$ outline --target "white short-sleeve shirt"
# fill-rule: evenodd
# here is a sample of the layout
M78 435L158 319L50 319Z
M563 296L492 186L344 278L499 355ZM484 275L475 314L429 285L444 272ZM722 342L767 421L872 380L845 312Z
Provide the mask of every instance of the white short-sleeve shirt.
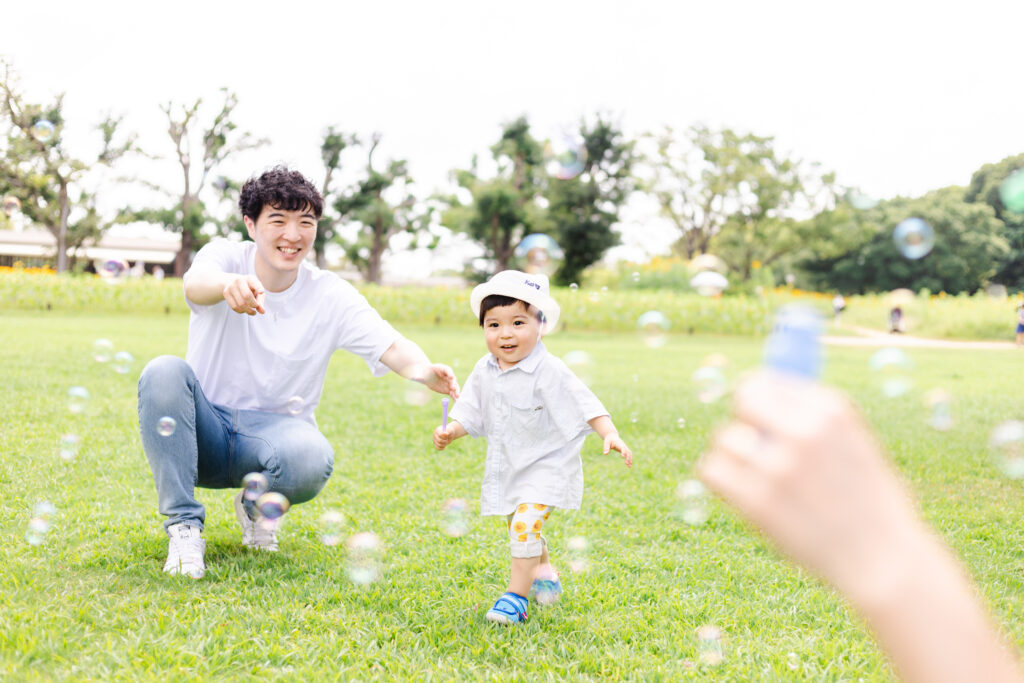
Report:
M320 400L329 360L335 350L344 349L362 357L375 375L387 374L388 368L379 362L382 355L401 335L376 312L356 289L336 275L303 261L295 282L283 292L266 292L265 313L252 316L233 312L225 301L203 307L185 298L191 310L186 360L194 370L207 400L229 408L293 414L315 424L313 413ZM212 267L227 273L254 274L255 243L218 240L205 245L195 256L192 267Z
M583 479L580 451L586 436L593 431L588 421L609 413L584 383L558 357L551 355L539 341L531 354L507 370L501 370L495 357L489 353L479 360L467 380L451 414L472 437L487 437L487 449L484 478L481 489L481 515L508 515L522 502L537 503L578 510L582 501Z

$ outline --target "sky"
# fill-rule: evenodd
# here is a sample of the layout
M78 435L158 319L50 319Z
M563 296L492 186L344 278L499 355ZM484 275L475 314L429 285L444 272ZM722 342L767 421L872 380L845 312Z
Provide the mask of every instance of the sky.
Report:
M171 152L162 105L204 99L212 116L222 86L237 94L236 123L271 144L233 158L224 171L239 178L283 162L320 181L319 142L327 125L366 137L378 130L383 136L378 158L405 158L423 194L448 186L450 169L468 166L474 154L485 157L505 122L526 114L537 137L545 138L599 111L613 117L630 137L668 125L680 130L698 123L775 137L777 150L836 172L838 181L878 198L918 195L949 184L967 184L977 167L1024 151L1024 90L1020 84L1024 3L1015 1L923 2L686 1L526 0L518 2L377 0L373 2L183 0L173 3L51 0L45 3L6 3L0 16L4 29L0 52L18 74L22 91L33 102L64 92L68 147L86 156L95 144L91 129L107 111L123 117L144 148L159 155ZM623 216L624 255L637 258L664 250L675 235L646 206L635 205ZM172 162L146 162L146 176L172 186L178 181ZM401 258L392 258L392 271L405 266Z

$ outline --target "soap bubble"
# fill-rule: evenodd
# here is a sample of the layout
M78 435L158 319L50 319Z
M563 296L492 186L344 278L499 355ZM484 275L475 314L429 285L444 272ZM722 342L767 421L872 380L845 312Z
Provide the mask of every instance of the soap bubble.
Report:
M594 363L592 357L586 351L578 350L573 350L565 354L563 360L566 364L580 380L589 385L592 380L592 374Z
M639 272L638 271L634 271L631 276L632 280L634 283L638 283L640 281L641 277Z
M951 402L952 398L949 392L940 388L936 388L927 392L924 397L925 406L928 411L927 423L933 428L939 431L947 431L952 427L953 421L951 411Z
M559 579L559 574L550 563L543 563L538 565L534 572L532 586L536 602L540 605L546 606L554 604L560 598L562 591Z
M697 629L698 646L698 656L699 660L702 664L714 666L719 664L724 660L724 656L721 642L722 634L720 629L716 626L708 624L702 626Z
M242 480L243 496L245 500L251 501L255 501L267 491L269 487L269 483L265 475L259 472L249 472Z
M126 374L130 372L134 359L130 353L126 351L118 351L113 357L112 368L119 374Z
M848 190L845 195L846 201L854 208L860 210L868 210L873 208L879 204L878 200L857 190Z
M67 391L68 403L68 408L71 413L76 414L83 412L89 400L90 396L88 390L80 386L73 386Z
M304 410L304 399L300 396L293 396L286 402L286 408L288 413L293 416L297 416Z
M121 282L129 272L130 268L126 260L113 258L106 259L98 266L97 271L103 281L112 284L116 284Z
M45 540L46 536L51 528L51 518L56 512L56 507L47 501L40 501L34 506L32 516L28 523L28 527L25 536L26 540L30 545L37 546L42 544Z
M20 200L16 197L12 196L8 196L3 199L2 206L2 210L7 217L11 217L15 213L20 210L21 204Z
M164 416L157 421L156 430L159 435L163 437L169 437L175 432L177 424L175 419L169 416Z
M95 340L93 346L93 356L96 361L100 363L105 363L110 361L114 347L112 342L107 339L102 338Z
M595 291L589 293L588 300L592 303L599 303L601 298L599 293Z
M699 526L705 523L709 517L707 492L702 483L695 479L689 479L679 483L676 489L677 504L676 509L676 516L689 526Z
M404 402L411 406L422 407L431 401L431 392L423 384L413 381L406 383L404 394Z
M276 492L265 492L257 500L255 506L263 520L278 521L288 511L290 504L288 500L283 494Z
M720 367L709 365L705 365L695 370L691 377L696 387L698 400L702 403L709 404L715 402L727 393L728 383L726 376Z
M662 313L655 310L644 312L637 321L637 326L641 331L643 335L644 343L648 348L657 348L665 345L668 338L667 333L671 326L669 319Z
M904 220L897 225L893 233L893 239L897 248L904 257L913 260L920 259L929 253L934 245L935 237L933 228L921 218L912 217Z
M1012 479L1019 479L1024 477L1024 422L1012 420L1001 423L991 433L989 441L997 467L1007 476Z
M1009 210L1016 213L1024 213L1024 169L1020 169L1007 177L1000 186L999 190L1000 198L1004 206Z
M468 533L469 527L469 523L467 515L466 501L460 498L454 498L446 501L442 508L440 521L441 531L446 535L453 537L460 537Z
M574 134L565 133L556 136L545 144L544 150L545 168L549 175L561 180L567 180L580 174L585 169L587 154L585 143L582 137Z
M579 289L579 285L578 284L574 282L569 285L569 287L570 291L575 293Z
M331 510L322 514L319 520L320 534L320 540L325 546L334 547L341 543L344 528L346 523L345 516L340 512Z
M589 569L588 550L588 543L586 538L582 536L574 536L569 539L567 544L569 557L568 566L573 573L581 573L585 572Z
M676 424L679 429L684 429L686 425L686 419L682 417L681 417L677 419Z
M555 273L560 266L564 258L564 252L554 239L548 235L540 233L533 233L525 237L516 247L513 253L514 257L519 260L522 271L529 273L540 273L550 277Z
M909 391L913 384L910 373L913 365L908 356L900 349L893 347L885 347L874 353L871 357L869 363L871 370L877 374L879 386L884 396L892 399L903 395Z
M44 143L48 142L55 136L55 127L53 123L45 119L40 119L33 124L31 128L31 135L37 140Z
M80 440L78 436L74 434L69 433L64 435L60 438L59 455L63 460L69 461L74 459L78 455L80 444Z
M358 585L367 585L379 579L382 573L382 565L384 553L383 545L377 535L371 532L360 532L350 537L346 542L347 556L347 575L352 582Z
M29 519L25 536L26 540L30 545L37 546L43 543L51 525L48 520L36 517Z

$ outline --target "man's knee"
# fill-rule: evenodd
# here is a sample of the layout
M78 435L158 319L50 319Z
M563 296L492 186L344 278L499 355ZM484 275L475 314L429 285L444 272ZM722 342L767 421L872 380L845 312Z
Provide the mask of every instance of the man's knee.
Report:
M162 355L151 360L145 367L140 375L139 384L140 393L148 386L166 387L175 383L186 380L192 372L191 368L185 360L179 357L171 355Z
M278 455L281 462L280 486L289 491L281 491L293 503L305 502L315 497L325 486L333 470L334 456L333 448L324 436L310 425L308 433L290 443L288 449L278 449Z

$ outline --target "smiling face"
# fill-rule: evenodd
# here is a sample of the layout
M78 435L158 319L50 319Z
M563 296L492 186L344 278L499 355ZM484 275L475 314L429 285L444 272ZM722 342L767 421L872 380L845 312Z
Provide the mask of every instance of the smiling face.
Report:
M311 208L292 211L277 208L268 204L263 207L256 221L245 215L244 219L249 235L256 244L255 270L257 276L268 291L276 292L285 290L296 280L299 268L311 249L316 235L317 220Z
M540 335L540 324L535 313L530 311L527 305L520 300L511 305L494 307L484 313L483 326L487 348L496 358L502 370L507 370L530 354L538 342Z

